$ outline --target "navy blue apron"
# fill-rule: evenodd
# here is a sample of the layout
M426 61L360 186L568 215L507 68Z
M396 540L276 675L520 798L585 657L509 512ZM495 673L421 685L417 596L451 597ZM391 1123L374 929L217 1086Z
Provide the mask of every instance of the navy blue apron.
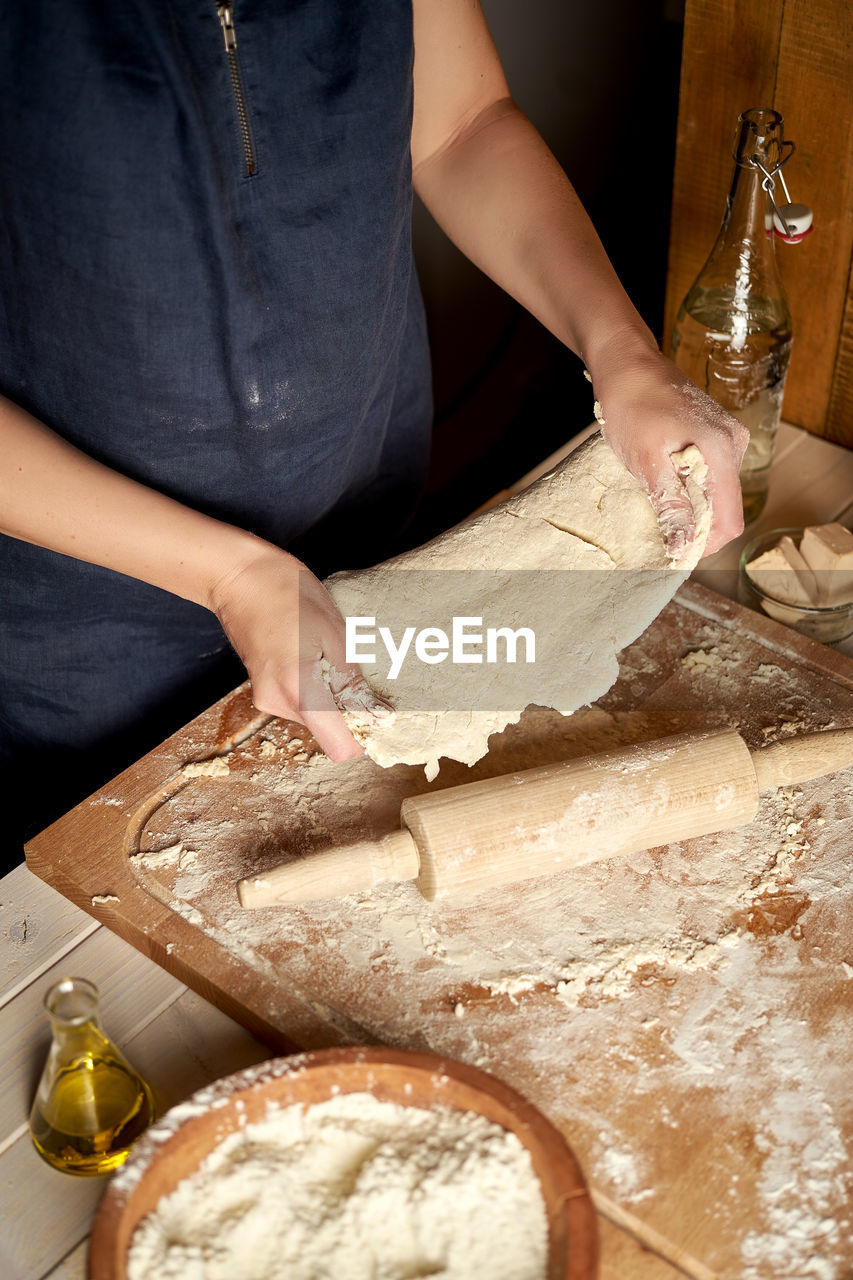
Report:
M411 12L408 0L234 0L230 14L211 0L31 0L5 6L0 66L0 391L96 458L185 503L299 552L319 573L376 557L392 549L371 534L401 526L423 483L431 413L425 327L410 247ZM7 538L0 538L0 751L5 807L19 781L36 772L48 805L24 818L30 833L129 762L243 676L215 618L204 609L134 580Z

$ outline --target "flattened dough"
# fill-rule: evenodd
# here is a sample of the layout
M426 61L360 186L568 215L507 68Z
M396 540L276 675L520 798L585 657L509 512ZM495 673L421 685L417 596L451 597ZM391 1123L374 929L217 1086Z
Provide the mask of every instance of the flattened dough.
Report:
M424 546L365 571L334 575L326 584L345 617L376 617L376 628L386 625L397 643L406 626L442 628L450 637L453 617L482 617L484 634L487 627L530 628L536 636L534 664L523 661L524 647L520 642L516 662L423 663L410 650L396 679L390 679L391 660L383 643L374 645L375 661L360 663L371 685L395 705L394 719L368 727L351 721L369 756L382 766L424 763L428 777L435 777L442 756L472 764L486 753L489 736L517 721L528 704L551 707L567 715L601 697L618 677L617 654L648 627L701 557L711 520L703 485L707 468L695 446L672 458L695 508L697 535L681 561L668 559L661 528L646 493L597 432L553 470L518 495L465 521Z

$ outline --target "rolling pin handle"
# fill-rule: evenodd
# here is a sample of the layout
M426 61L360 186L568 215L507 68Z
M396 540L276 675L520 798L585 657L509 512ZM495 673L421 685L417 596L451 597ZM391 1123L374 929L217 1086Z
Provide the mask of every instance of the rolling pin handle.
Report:
M348 846L335 847L277 867L265 873L243 879L237 885L238 896L242 907L254 908L277 904L295 904L338 897L351 893L370 889L380 882L413 880L419 875L420 861L414 840L408 830L400 830L374 841L361 841Z
M810 780L849 766L853 765L853 729L830 730L784 739L750 751L757 778L759 793L781 786L792 785Z

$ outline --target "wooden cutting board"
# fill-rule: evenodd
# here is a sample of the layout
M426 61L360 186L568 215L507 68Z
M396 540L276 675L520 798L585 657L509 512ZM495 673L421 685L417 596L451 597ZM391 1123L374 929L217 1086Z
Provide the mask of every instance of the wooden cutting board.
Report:
M757 821L748 828L657 849L491 892L464 906L427 904L410 884L307 907L241 910L234 889L238 878L335 843L395 829L403 796L671 733L733 725L752 746L792 733L853 725L853 661L690 583L622 658L620 680L600 703L567 719L538 708L493 740L489 755L472 769L449 763L431 785L416 767L381 770L366 759L333 766L299 727L255 715L246 688L237 690L33 840L26 850L33 871L278 1049L350 1043L387 1043L437 1052L484 1067L523 1092L562 1128L588 1174L600 1210L695 1278L848 1280L853 1273L853 1100L849 1065L853 1031L853 769L763 799Z

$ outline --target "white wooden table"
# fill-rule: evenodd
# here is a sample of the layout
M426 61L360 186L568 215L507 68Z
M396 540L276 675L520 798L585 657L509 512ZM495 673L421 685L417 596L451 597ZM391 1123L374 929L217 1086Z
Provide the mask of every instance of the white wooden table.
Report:
M0 1275L6 1280L81 1280L85 1276L87 1233L106 1180L77 1178L54 1171L34 1152L27 1129L28 1112L50 1038L41 999L52 982L70 974L88 977L101 988L104 1027L155 1089L161 1111L209 1081L269 1056L269 1051L245 1030L31 874L23 864L0 881L0 1201L3 1227L0 1237ZM788 427L782 427L767 510L748 536L759 529L836 520L853 524L853 454ZM602 1251L601 1280L675 1280L686 1274L696 1280L716 1280L704 1268L700 1273L678 1258L659 1256L660 1240L632 1235L637 1223L610 1202L598 1204ZM709 585L735 595L738 542L704 563L698 574L713 573Z

